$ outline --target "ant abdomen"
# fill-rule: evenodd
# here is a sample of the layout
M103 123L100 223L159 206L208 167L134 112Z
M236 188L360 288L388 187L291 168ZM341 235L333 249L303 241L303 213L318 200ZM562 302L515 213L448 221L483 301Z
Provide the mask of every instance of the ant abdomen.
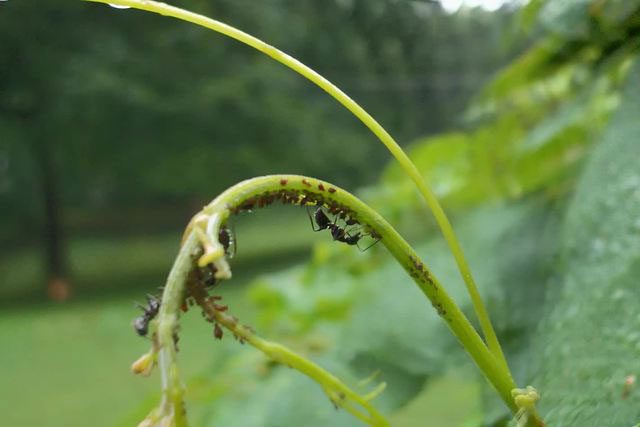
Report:
M147 336L148 332L149 323L156 317L159 311L160 307L160 301L155 296L151 295L147 295L147 307L139 305L139 307L143 310L143 314L134 319L133 326L136 332L139 336L143 337Z

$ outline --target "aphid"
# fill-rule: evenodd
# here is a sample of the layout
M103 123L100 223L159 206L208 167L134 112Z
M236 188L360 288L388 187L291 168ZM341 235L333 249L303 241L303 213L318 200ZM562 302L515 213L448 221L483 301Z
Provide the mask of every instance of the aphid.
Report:
M211 263L202 268L196 267L194 272L196 281L201 284L202 284L206 287L212 287L216 285L217 281L215 275L218 269Z
M138 335L143 337L148 334L148 328L150 321L154 319L158 313L160 306L160 302L155 296L151 295L147 295L147 306L137 305L143 310L143 314L136 318L133 323L134 328Z
M221 327L220 327L218 323L215 323L214 328L214 337L219 340L223 338L223 331Z

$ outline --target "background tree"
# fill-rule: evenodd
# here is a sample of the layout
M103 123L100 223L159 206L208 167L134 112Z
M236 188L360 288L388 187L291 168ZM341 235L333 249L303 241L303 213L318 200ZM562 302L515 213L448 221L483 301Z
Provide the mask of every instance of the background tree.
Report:
M74 234L166 230L179 224L217 191L238 180L257 175L282 171L320 176L351 187L372 179L387 157L383 149L369 143L366 131L317 89L245 48L183 23L168 25L164 19L137 12L72 2L64 5L49 0L42 2L7 2L0 17L1 57L0 86L1 153L5 163L1 235L9 242L19 241L21 245L44 241L49 284L60 285L69 277L64 241ZM221 0L192 2L187 6L251 30L318 69L357 98L403 141L447 128L457 121L456 112L505 57L505 52L496 47L510 12L492 14L476 9L453 15L445 14L437 4L386 0L321 3L309 0L289 5L276 0L256 3ZM69 290L62 284L59 294L62 299Z

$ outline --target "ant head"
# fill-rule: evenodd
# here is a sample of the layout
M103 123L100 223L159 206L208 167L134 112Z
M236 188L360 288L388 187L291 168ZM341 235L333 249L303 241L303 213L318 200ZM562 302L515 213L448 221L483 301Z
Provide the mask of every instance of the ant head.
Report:
M314 214L314 218L318 226L323 229L328 227L331 223L331 221L327 215L325 213L321 207L316 210Z
M218 235L218 240L223 247L226 255L231 258L235 255L236 249L236 245L234 233L226 226L220 228Z
M331 223L330 230L333 240L341 241L345 241L345 237L346 233L344 229L344 228L332 224Z
M148 306L147 308L144 308L145 314L149 314L155 316L159 310L160 306L160 301L154 296L149 294L145 297L147 298Z

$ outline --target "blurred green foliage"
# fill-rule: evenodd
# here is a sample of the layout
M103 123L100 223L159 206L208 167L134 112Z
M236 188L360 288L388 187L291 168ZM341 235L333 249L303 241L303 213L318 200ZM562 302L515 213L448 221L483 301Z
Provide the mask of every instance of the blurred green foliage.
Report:
M640 66L635 64L625 87L623 100L602 137L602 143L594 151L576 189L575 195L567 211L564 231L561 237L563 267L558 278L558 287L552 294L554 303L536 335L534 380L545 390L549 424L596 426L604 425L633 425L639 421L638 391L632 386L625 392L625 378L640 373L640 363L637 356L640 349L640 319L638 315L640 260L640 171L638 164L640 145L637 140L640 130L640 101L637 95L640 90Z
M64 230L71 233L172 229L217 193L241 179L266 173L285 172L320 176L350 188L374 179L386 159L386 151L374 143L364 128L317 88L266 58L203 29L137 11L115 9L87 2L21 1L3 2L0 17L0 218L0 236L9 241L35 240L44 225L42 199L47 191L43 182L54 182ZM508 56L498 43L511 12L490 13L481 10L453 15L444 13L437 4L381 0L320 2L308 0L287 4L276 0L260 2L219 0L176 3L248 30L299 58L330 78L369 109L403 141L442 130L454 124L466 101ZM52 173L43 174L43 163Z

